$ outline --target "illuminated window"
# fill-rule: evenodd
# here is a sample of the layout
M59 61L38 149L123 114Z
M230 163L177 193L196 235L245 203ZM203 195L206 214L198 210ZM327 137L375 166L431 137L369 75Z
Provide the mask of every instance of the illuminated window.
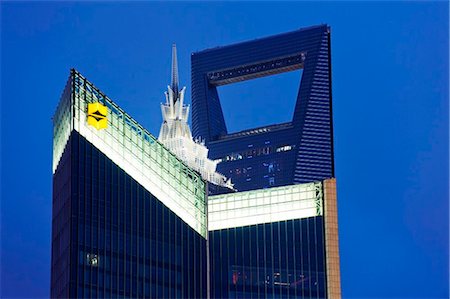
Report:
M99 260L97 255L95 254L90 254L88 253L86 257L87 257L87 264L93 267L98 267Z
M283 152L292 150L293 146L289 145L285 145L287 146L278 147L276 150L276 152Z

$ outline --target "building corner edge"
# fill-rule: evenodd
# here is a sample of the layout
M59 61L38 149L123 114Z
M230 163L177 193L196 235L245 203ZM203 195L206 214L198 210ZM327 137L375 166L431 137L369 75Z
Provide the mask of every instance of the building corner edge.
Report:
M340 265L339 247L338 228L337 207L336 184L336 178L325 179L323 183L324 195L324 210L325 232L326 271L327 287L327 298L334 299L339 299L342 297L341 292Z

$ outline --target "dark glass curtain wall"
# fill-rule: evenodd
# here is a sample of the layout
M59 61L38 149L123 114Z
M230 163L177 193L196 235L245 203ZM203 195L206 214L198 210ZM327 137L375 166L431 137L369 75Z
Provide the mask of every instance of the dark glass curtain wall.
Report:
M210 239L211 261L211 298L326 298L325 258L323 224L323 216L308 218L263 224L213 231L209 233Z
M103 154L77 133L73 131L60 163L54 177L54 202L52 276L51 297L105 298L130 297L173 298L205 298L207 290L206 283L206 240L197 233Z

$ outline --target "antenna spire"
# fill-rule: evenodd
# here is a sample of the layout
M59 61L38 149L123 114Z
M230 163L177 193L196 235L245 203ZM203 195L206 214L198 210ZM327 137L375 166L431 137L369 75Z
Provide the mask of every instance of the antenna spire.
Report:
M172 64L171 83L171 87L172 91L176 94L178 93L178 71L177 56L176 45L175 42L172 46Z

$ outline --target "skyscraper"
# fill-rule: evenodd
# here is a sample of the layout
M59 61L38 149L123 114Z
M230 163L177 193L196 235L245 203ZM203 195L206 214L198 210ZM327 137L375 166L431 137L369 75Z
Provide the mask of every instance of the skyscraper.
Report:
M236 189L241 191L316 181L334 177L334 161L332 116L331 71L330 28L326 25L321 25L268 37L193 53L191 57L192 79L192 124L194 138L202 138L209 149L209 158L223 160L218 165L218 171L231 179ZM289 122L250 129L235 133L228 133L217 88L221 86L295 70L302 69L302 76L294 110L293 119Z
M174 297L205 298L207 293L206 256L207 223L206 218L206 184L199 174L189 168L161 144L146 130L77 71L72 70L53 119L54 127L53 154L53 203L51 281L51 298L101 298L134 297L170 298Z
M337 219L336 186L334 175L333 131L332 116L330 28L326 25L320 25L264 38L205 50L191 54L192 78L192 124L194 137L203 139L208 147L211 159L221 160L217 167L218 171L230 178L238 192L229 194L218 194L208 198L209 240L211 276L211 297L221 298L340 298L340 275ZM303 71L292 120L286 123L274 124L228 134L217 87L299 69Z

